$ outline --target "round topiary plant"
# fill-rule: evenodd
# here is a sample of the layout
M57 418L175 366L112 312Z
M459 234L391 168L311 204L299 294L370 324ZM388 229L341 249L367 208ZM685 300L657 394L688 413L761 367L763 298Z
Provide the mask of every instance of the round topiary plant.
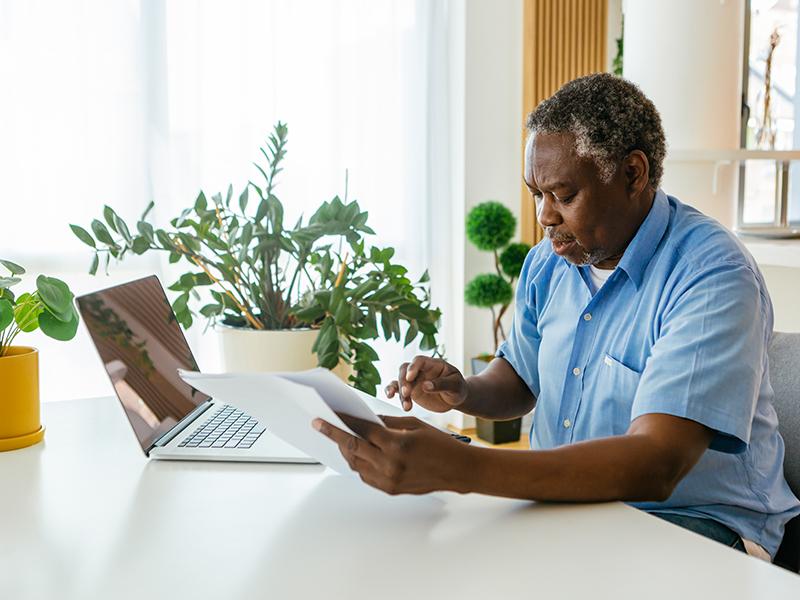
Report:
M509 243L514 233L516 226L516 219L510 210L502 204L496 201L486 201L474 207L468 214L466 225L466 233L469 240L480 250L489 251L497 250Z
M518 277L526 257L531 248L530 245L523 243L511 243L499 254L499 260L503 273L512 279Z
M475 277L467 286L465 290L465 301L470 305L478 307L489 308L498 304L506 304L510 302L513 296L513 290L509 282L499 275L493 274L482 274Z
M506 312L513 298L513 283L519 275L526 256L531 247L523 243L510 243L516 227L516 219L511 211L504 205L496 201L486 201L474 207L467 216L466 229L467 238L481 250L491 251L494 255L495 273L477 275L465 288L465 301L468 305L490 309L492 313L494 342L496 351L500 341L506 338L501 319ZM499 304L499 313L494 311Z

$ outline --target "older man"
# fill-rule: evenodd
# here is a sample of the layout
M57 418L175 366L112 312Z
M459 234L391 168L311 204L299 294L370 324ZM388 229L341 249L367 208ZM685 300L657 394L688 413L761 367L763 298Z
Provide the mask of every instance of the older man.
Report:
M498 420L523 415L536 406L529 453L466 446L414 418L385 418L388 428L365 427L361 440L318 420L314 425L340 445L343 454L365 482L391 493L422 493L434 490L451 490L539 500L588 501L623 500L730 546L775 556L786 523L800 508L783 477L783 443L778 431L767 367L767 348L773 325L772 306L759 268L737 239L715 221L659 190L666 145L658 111L636 86L612 75L598 74L574 80L539 105L529 118L524 177L547 238L527 256L519 279L512 332L482 375L464 378L455 367L439 359L416 357L386 389L389 397L399 394L406 410L415 402L433 411L457 410Z

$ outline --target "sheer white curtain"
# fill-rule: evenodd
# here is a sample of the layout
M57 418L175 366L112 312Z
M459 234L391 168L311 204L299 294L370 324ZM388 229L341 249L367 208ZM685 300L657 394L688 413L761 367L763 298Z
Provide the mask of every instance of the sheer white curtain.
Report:
M66 278L78 292L106 286L110 280L77 275L88 266L88 250L70 236L68 222L88 223L106 202L133 220L151 198L156 201L155 220L163 222L191 203L201 188L208 194L226 189L230 182L238 192L259 174L251 163L261 157L258 148L277 120L289 123L289 148L277 194L286 207L288 222L345 190L345 171L349 171L349 195L369 211L376 243L395 246L398 258L416 276L428 267L446 274L448 257L432 251L435 227L429 215L441 213L448 192L446 82L441 76L446 59L447 3L409 0L233 0L228 2L185 0L35 2L0 0L0 74L13 94L0 100L0 156L4 196L0 235L0 255ZM42 357L44 399L105 393L106 382L83 330L70 346L53 344L39 335L34 342L55 357L71 357L68 363L87 370L76 382L73 371L57 372L62 360ZM167 283L174 274L161 261L145 258L111 268L111 283L149 272L160 272ZM203 336L200 319L188 336L203 368L217 366L214 336ZM395 344L380 344L381 372L390 376L405 353ZM437 299L446 296L433 280ZM71 381L49 382L56 375Z
M2 210L0 217L0 253L13 256L36 267L62 269L77 264L88 266L87 249L71 234L67 223L84 222L96 215L106 202L125 210L139 205L149 194L145 126L140 4L133 0L76 2L0 0L0 174Z

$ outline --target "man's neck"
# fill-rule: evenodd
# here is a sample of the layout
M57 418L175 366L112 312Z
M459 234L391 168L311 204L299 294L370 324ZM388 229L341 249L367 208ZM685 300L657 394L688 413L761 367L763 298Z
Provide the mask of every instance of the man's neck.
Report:
M639 207L638 214L635 221L635 226L630 236L622 248L609 257L595 264L598 269L611 270L615 268L621 260L627 247L633 239L652 208L656 192L653 188L647 187L636 201Z

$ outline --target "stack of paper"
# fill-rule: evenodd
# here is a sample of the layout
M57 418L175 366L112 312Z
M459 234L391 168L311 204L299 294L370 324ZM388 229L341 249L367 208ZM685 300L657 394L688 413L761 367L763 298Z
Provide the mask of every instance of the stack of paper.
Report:
M325 465L341 473L348 474L352 472L336 446L332 441L312 428L311 422L315 418L321 418L342 429L356 435L339 417L337 413L351 416L383 426L382 422L355 391L326 369L318 368L307 371L292 373L238 373L208 374L192 371L179 370L179 375L187 384L219 401L232 405L259 420L269 431Z

